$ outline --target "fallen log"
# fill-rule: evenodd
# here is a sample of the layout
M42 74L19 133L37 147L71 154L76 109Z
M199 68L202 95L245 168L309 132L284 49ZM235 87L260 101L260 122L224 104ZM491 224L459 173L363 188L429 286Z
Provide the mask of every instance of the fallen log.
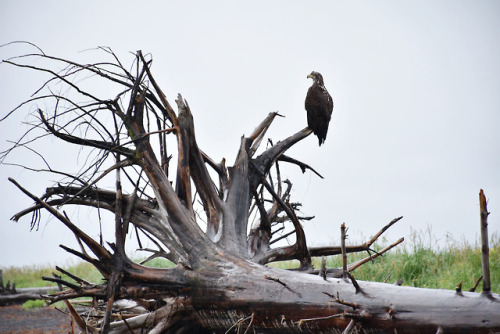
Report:
M16 292L4 293L0 294L0 306L15 305L21 304L29 300L44 299L43 297L55 291L57 291L57 287L39 287L35 288L16 288Z
M201 272L176 268L169 272L170 280L177 276L175 290L165 291L166 283L157 289L143 290L144 298L177 294L183 290L182 296L164 299L167 305L159 309L157 314L164 314L166 309L170 309L169 317L173 319L181 314L191 322L186 330L200 327L212 332L223 333L234 326L243 330L248 326L258 331L286 332L333 332L337 329L347 327L351 320L356 321L358 329L365 329L368 334L374 329L379 333L436 333L439 327L446 333L492 333L500 331L500 295L465 292L458 293L450 290L437 290L400 286L384 283L357 281L357 288L352 282L339 278L323 278L319 276L264 267L248 263L226 264L213 268L207 268ZM118 332L126 332L126 325L115 323L113 328ZM145 325L137 321L137 329ZM136 320L146 318L141 314Z
M356 281L351 272L355 267L373 258L371 244L389 227L401 218L395 219L365 244L356 246L309 248L302 224L311 218L298 215L301 204L291 200L292 182L282 179L279 163L296 164L304 171L311 168L295 159L282 159L287 150L311 134L313 130L300 124L295 133L265 148L260 146L268 129L279 114L273 111L247 136L242 136L233 166L227 166L224 158L218 164L201 150L196 139L193 115L187 102L179 93L175 112L151 72L151 60L146 60L141 51L137 52L132 67L126 69L110 49L105 51L117 61L83 64L47 55L42 52L4 60L5 64L50 73L51 77L28 102L55 106L46 110L38 109L32 131L45 130L36 139L45 138L47 134L97 155L80 166L82 172L72 175L51 167L50 172L65 176L66 182L47 188L45 195L37 196L11 178L12 183L35 203L14 216L14 221L32 212L31 228L39 224L40 210L47 211L74 234L81 250L61 245L63 249L93 265L104 276L104 283L96 285L70 274L71 283L56 275L43 279L60 285L60 290L47 297L51 302L65 301L75 324L85 333L128 333L132 331L156 333L191 332L223 333L232 332L347 332L355 330L368 333L500 333L500 296L496 294L411 288L382 283ZM61 209L67 205L86 206L114 213L115 241L88 234ZM153 257L163 256L177 265L173 268L153 268L132 262L125 252L125 245L132 230L139 241L147 237L155 246L149 249ZM345 262L339 279L338 268L322 268L320 277L312 267L312 257L366 250L370 257L350 266ZM112 97L102 98L80 85L80 72L120 89ZM300 261L299 271L268 268L264 264L293 259ZM68 301L81 296L93 299L89 312L78 312ZM119 305L122 299L138 306L133 310ZM45 68L45 62L24 62L31 58L46 60L54 68ZM30 147L23 137L12 147ZM292 235L291 244L277 244ZM111 191L106 181L113 181L117 188ZM56 94L70 90L74 95Z

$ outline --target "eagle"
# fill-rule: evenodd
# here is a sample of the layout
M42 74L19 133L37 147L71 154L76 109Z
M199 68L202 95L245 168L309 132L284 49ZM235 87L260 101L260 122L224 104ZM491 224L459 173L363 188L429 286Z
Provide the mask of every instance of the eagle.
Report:
M307 112L307 116L308 126L318 138L319 142L319 147L325 141L327 134L329 123L330 122L333 109L333 101L330 95L324 85L323 78L320 73L314 71L306 77L313 79L313 85L308 90L305 102L305 108Z

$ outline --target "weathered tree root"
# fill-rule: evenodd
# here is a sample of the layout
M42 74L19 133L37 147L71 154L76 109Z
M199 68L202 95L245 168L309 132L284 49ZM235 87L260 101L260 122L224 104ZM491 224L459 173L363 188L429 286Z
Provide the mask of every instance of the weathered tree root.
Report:
M91 283L63 270L69 280L57 276L43 278L60 285L61 291L47 296L50 302L65 301L77 327L82 332L127 333L140 330L152 333L202 330L219 333L245 331L300 332L353 331L423 333L487 333L500 331L500 306L499 295L411 288L381 283L357 281L351 272L404 240L400 240L376 253L370 248L380 235L403 217L394 219L363 245L338 247L309 247L301 224L311 219L297 214L301 204L291 200L292 182L281 178L281 164L288 163L322 176L307 164L285 155L288 149L312 133L307 127L266 148L261 147L268 129L279 114L271 111L247 137L242 137L233 166L228 166L223 158L219 164L200 149L196 139L193 114L186 100L179 94L176 101L177 112L173 109L151 71L152 61L137 51L131 68L124 67L110 48L101 48L112 60L93 64L81 64L44 54L39 48L34 54L4 60L5 64L46 73L52 76L31 99L15 108L7 117L27 103L44 101L39 105L54 105L52 110L37 110L37 122L13 147L0 155L0 162L15 148L28 147L35 140L42 140L47 134L88 151L93 156L84 162L80 172L74 175L54 169L46 160L46 168L37 170L64 176L69 181L48 188L44 196L36 196L11 178L13 183L35 203L13 216L14 221L32 213L32 228L39 225L40 211L47 211L74 234L81 248L77 250L61 245L63 249L94 265L106 280L101 284ZM94 239L73 223L61 208L70 205L85 206L114 213L115 241L105 243L102 235ZM131 261L125 252L125 244L133 230L139 242L143 238L150 239L155 246L139 247L176 263L174 268L153 268ZM369 257L350 265L344 260L343 268L312 269L312 258L357 251L368 251ZM118 88L113 98L103 98L83 86L76 76L82 74ZM291 259L300 261L299 270L281 270L263 266L270 262ZM92 304L81 310L71 305L68 300L88 296ZM293 245L276 246L291 234L296 240ZM115 190L103 189L107 181L115 183ZM22 63L34 58L46 61Z

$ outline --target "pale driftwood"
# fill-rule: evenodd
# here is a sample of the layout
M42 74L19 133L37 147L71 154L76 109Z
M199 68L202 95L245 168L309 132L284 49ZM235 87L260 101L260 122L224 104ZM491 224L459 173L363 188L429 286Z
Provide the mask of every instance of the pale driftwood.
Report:
M264 136L278 114L270 112L248 137L242 136L233 166L227 166L224 158L217 164L201 150L196 139L193 114L187 102L178 94L175 112L152 74L151 65L139 51L136 55L132 71L122 65L111 51L105 49L116 61L89 65L40 54L6 60L7 64L46 72L54 77L43 86L58 83L66 86L50 90L48 94L35 97L31 101L54 99L54 109L38 110L39 122L34 129L42 128L60 140L101 152L98 160L82 168L86 173L72 176L69 183L50 187L41 197L32 193L19 182L10 180L35 203L29 208L13 216L15 220L33 212L32 227L37 224L40 210L46 210L74 234L81 247L81 252L61 245L67 251L94 265L105 278L104 284L94 284L70 275L76 283L66 281L56 276L43 278L65 288L49 296L51 302L82 297L93 297L92 311L100 316L92 324L68 303L70 312L81 331L117 333L127 333L135 330L152 333L185 331L190 332L335 332L350 331L355 322L361 331L387 333L460 333L464 332L485 333L500 331L500 304L498 295L402 287L389 284L358 281L348 272L364 261L339 270L350 279L331 278L334 269L323 266L321 276L313 275L311 257L339 254L341 247L308 248L302 224L311 218L297 215L300 204L291 199L291 181L282 180L278 161L296 164L302 169L312 169L306 164L284 155L288 149L311 134L311 129L304 128L265 149L261 147ZM105 243L89 236L60 209L66 205L82 205L114 213L115 236L113 242ZM153 254L165 256L177 265L173 268L153 268L132 262L125 252L126 235L134 229L152 240L158 249L151 249ZM120 86L121 92L115 97L103 99L76 86L75 73L86 72L105 82ZM54 72L50 69L37 67L40 62L20 63L32 56L67 66L65 71ZM268 268L264 263L297 259L301 265L297 271ZM381 234L401 218L396 218L363 245L342 247L346 251L367 251ZM112 170L116 173L116 190L100 189L101 175L107 178ZM119 308L119 300L132 300L146 311L145 315ZM272 248L273 241L290 233L295 236L295 244ZM86 102L52 93L70 88ZM253 208L258 209L256 221L248 231ZM169 172L171 158L177 161L173 174ZM30 141L20 140L15 146L26 146ZM103 161L112 167L101 171ZM113 126L105 126L111 117ZM68 175L50 168L51 172ZM176 142L170 145L167 136ZM89 134L80 138L75 134Z
M480 208L481 226L481 260L483 283L483 292L487 293L491 292L490 270L489 267L489 251L488 228L488 224L487 220L489 213L487 209L487 203L486 198L484 194L483 189L481 189L479 195Z
M21 304L29 300L33 300L42 299L49 294L58 290L54 287L40 287L38 288L16 288L16 293L0 294L0 306Z

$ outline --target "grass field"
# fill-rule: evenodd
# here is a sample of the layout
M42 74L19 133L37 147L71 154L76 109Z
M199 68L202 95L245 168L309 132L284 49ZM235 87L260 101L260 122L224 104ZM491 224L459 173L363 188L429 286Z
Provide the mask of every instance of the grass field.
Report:
M472 288L481 276L481 252L480 245L471 245L467 242L448 239L439 248L437 240L428 233L420 232L413 232L404 242L389 252L371 262L365 264L351 273L358 280L384 282L390 276L387 282L392 283L399 279L403 280L403 285L407 286L440 289L455 289L461 281L464 292ZM500 293L500 238L498 234L493 234L490 239L490 264L491 286L493 292ZM327 267L342 268L342 261L340 256L327 258ZM348 263L352 263L367 256L366 252L348 255ZM298 262L290 261L291 262L272 265L282 268L298 266ZM384 248L388 244L384 243L374 245L375 251ZM314 259L313 266L319 269L321 259ZM480 293L483 284L479 284L476 291Z
M470 290L481 275L481 258L479 245L471 245L465 241L447 240L437 248L438 243L429 233L419 232L413 232L402 244L383 256L355 270L353 274L356 279L383 282L390 275L388 282L392 283L399 279L403 279L403 285L409 286L440 289L455 289L461 281L464 291ZM51 276L55 269L46 267L9 267L3 268L3 276L4 284L9 280L16 283L16 287L34 287L51 285L41 279L42 276ZM493 234L490 239L490 264L492 292L500 293L500 238L497 234ZM79 263L62 267L66 270L88 281L95 283L102 283L102 277L99 272L88 263ZM327 267L341 267L342 265L340 257L328 257L327 262ZM148 263L149 266L158 267L167 267L173 265L165 260L157 259ZM276 267L287 268L297 266L296 262L290 261L272 265ZM349 263L360 259L368 255L359 253L348 256ZM374 247L377 250L382 249L387 243L383 241ZM314 259L315 269L320 267L320 259ZM481 291L483 284L479 284L477 292Z

